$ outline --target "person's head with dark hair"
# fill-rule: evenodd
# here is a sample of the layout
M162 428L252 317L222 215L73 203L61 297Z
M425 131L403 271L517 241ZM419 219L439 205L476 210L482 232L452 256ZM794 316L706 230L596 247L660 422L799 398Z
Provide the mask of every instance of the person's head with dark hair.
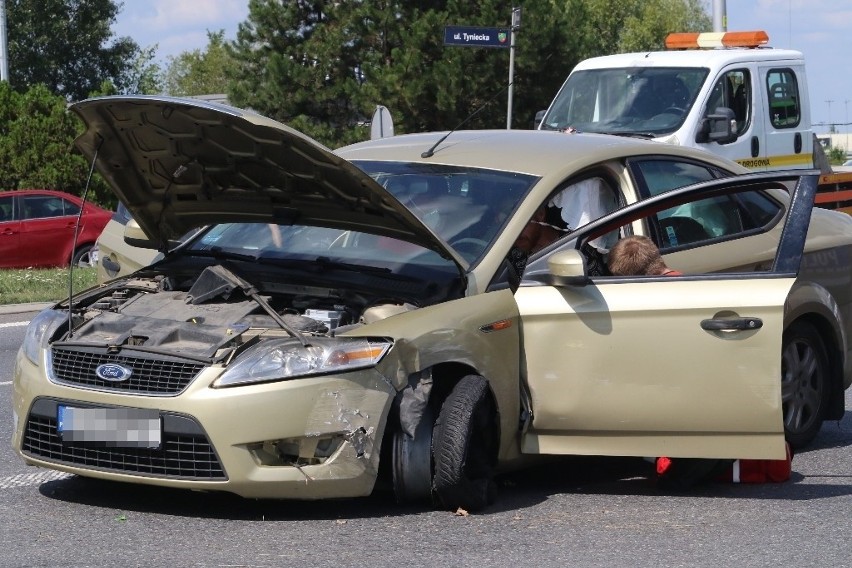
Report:
M630 236L621 239L613 246L609 252L607 260L608 268L613 275L620 276L659 275L679 275L680 273L669 268L663 259L658 248L651 239L645 236Z

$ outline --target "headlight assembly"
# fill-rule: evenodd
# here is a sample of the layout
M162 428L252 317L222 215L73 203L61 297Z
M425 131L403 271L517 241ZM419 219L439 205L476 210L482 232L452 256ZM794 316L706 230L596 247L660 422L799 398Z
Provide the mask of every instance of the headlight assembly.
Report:
M38 358L39 348L46 346L48 340L59 326L67 319L67 312L49 309L41 312L31 320L27 328L22 346L23 354L34 364L39 366L40 363Z
M271 340L244 354L242 359L237 362L214 382L213 387L225 387L266 382L338 372L346 372L357 369L371 367L378 363L393 344L388 340L360 338L346 339L336 338L332 339L312 338L310 345L304 346L291 339Z

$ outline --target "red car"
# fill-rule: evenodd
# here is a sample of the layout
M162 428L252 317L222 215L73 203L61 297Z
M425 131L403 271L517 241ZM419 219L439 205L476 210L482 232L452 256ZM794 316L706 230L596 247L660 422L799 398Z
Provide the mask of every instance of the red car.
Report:
M113 213L89 202L84 205L79 197L59 191L34 189L30 190L0 191L0 268L13 268L67 266L71 260L79 266L94 266L95 260L92 253L96 240ZM82 206L83 213L75 247L74 242L75 226Z

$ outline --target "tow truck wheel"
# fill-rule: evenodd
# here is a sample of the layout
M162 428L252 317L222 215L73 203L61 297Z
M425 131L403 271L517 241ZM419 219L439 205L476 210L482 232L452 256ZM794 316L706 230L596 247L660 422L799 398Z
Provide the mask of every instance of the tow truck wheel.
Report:
M828 358L821 338L814 326L806 322L795 322L784 332L782 350L782 409L784 422L785 436L790 445L795 449L803 447L810 443L820 430L829 398Z
M433 495L437 505L449 510L461 508L471 511L484 508L494 500L496 491L493 474L496 463L499 441L496 408L485 379L477 375L467 375L456 385L442 405L433 430L432 445L433 469Z

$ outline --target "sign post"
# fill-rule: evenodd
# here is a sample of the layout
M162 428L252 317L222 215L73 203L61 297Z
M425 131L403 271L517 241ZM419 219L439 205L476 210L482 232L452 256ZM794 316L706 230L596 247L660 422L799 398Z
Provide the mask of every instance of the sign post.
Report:
M511 28L496 28L461 26L445 26L444 41L445 46L479 47L494 48L510 48L509 80L508 91L507 129L511 129L515 43L515 32L520 26L521 7L514 7L512 14L512 23Z

